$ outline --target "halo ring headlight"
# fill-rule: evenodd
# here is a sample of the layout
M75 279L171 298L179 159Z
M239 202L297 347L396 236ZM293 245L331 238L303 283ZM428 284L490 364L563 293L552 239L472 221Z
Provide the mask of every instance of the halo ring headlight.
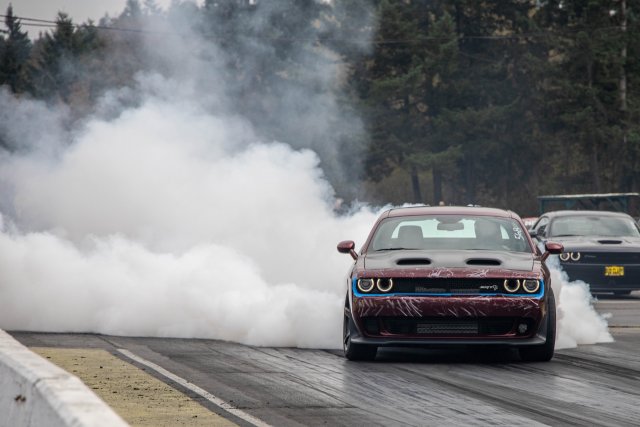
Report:
M540 288L540 282L539 280L531 279L524 279L522 282L522 287L526 293L533 293L537 292Z
M377 289L381 292L388 292L392 289L393 285L393 279L389 278L385 279L379 279L381 278L377 279L376 284Z
M514 293L518 291L520 287L520 280L518 279L505 279L503 285L505 290L510 293Z
M358 279L357 284L357 286L358 290L364 293L367 293L374 289L375 283L374 279Z
M571 255L571 254L567 252L564 252L560 254L559 257L561 261L565 261L565 262L569 260Z
M576 261L580 260L581 256L580 252L571 252L570 255L570 257L572 261Z

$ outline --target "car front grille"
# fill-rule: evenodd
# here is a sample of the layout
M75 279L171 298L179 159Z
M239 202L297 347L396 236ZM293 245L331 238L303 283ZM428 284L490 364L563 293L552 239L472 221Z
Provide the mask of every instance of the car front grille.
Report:
M449 278L395 278L393 292L397 294L412 294L416 293L423 294L439 294L443 293L462 294L490 294L503 292L503 285L504 279Z
M467 318L431 318L393 317L364 317L363 321L366 332L371 335L384 335L429 336L444 336L495 335L506 335L515 330L514 325L517 319L509 317Z
M455 335L478 334L478 321L452 322L439 322L429 321L416 324L416 334L438 335L439 334Z

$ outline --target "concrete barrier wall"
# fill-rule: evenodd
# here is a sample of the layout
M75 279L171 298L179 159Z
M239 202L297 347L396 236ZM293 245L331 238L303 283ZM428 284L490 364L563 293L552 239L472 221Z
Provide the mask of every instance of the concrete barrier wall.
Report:
M15 427L76 427L123 427L128 425L90 389L76 377L29 350L4 331L0 330L0 426Z

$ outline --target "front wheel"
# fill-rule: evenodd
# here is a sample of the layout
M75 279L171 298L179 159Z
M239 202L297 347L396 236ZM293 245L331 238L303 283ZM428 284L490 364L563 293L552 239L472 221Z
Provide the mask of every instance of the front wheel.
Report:
M375 359L377 351L377 347L375 346L363 344L356 344L351 341L351 337L352 333L355 329L352 319L345 314L343 325L343 346L344 354L347 359L352 361L365 360L371 361Z
M548 306L547 325L546 342L541 345L522 347L519 350L520 356L523 361L532 362L542 362L551 360L554 354L556 333L556 307L554 294L552 289L549 288Z

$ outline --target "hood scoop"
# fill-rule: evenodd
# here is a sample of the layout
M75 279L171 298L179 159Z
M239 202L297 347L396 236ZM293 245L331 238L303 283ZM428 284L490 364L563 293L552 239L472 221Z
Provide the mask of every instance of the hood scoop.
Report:
M477 258L473 258L471 259L467 259L466 262L467 265L478 266L499 266L503 263L500 260L496 259Z
M603 244L622 244L622 240L610 239L601 239L603 240L598 240L598 243Z
M427 273L431 275L432 269L459 269L490 270L494 269L532 272L535 266L535 254L524 252L487 251L471 250L465 251L444 249L442 250L374 251L370 252L360 257L358 261L367 270L380 270L397 269L399 274L416 274L415 270L428 269ZM464 270L455 274L465 275ZM473 274L478 273L474 270Z
M426 258L404 258L402 259L398 259L396 262L397 265L429 265L431 264L431 260Z

